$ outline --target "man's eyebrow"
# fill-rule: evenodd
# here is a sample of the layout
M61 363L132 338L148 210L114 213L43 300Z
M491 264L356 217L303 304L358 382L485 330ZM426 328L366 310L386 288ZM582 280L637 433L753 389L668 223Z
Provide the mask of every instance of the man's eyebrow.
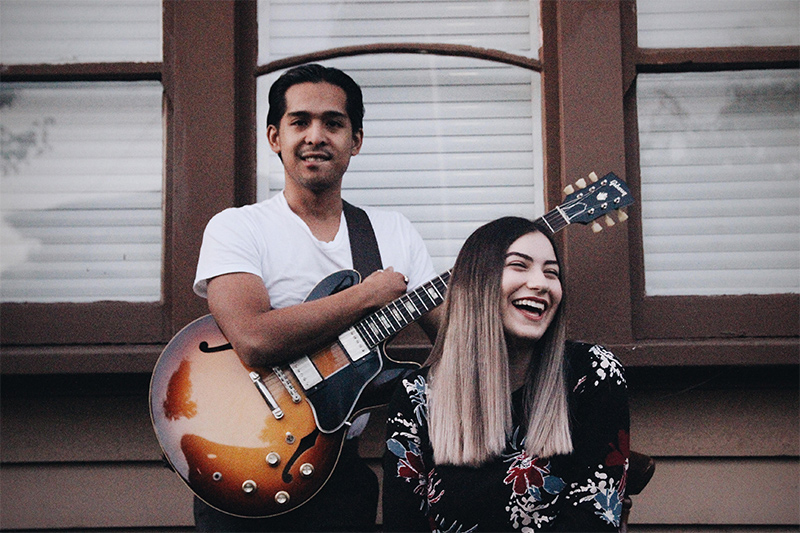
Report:
M329 111L325 111L320 115L324 118L345 118L349 116L345 113L334 110ZM302 110L298 110L294 111L287 111L286 115L294 117L309 117L313 115L311 112Z

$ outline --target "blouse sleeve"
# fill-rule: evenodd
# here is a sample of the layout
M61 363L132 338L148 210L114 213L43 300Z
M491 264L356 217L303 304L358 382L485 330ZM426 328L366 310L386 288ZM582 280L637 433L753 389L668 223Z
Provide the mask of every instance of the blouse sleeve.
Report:
M388 415L386 435L386 446L383 459L383 531L431 531L425 513L427 490L427 476L422 451L421 433L428 434L422 429L425 423L424 388L424 378L418 375L413 375L400 382L388 406Z
M629 411L626 385L623 367L612 353L600 346L595 345L588 348L588 357L583 360L589 363L578 367L570 400L574 402L573 446L577 466L568 488L558 530L567 531L616 531L620 523L627 473L629 454Z

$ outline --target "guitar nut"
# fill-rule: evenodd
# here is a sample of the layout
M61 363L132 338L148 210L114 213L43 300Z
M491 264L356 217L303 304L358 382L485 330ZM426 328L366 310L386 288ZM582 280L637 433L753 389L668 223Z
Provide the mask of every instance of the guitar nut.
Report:
M300 467L299 472L300 470L300 474L304 477L307 478L311 477L314 473L314 468L312 464L308 463L303 463Z
M280 491L276 493L274 498L276 502L280 505L284 505L288 503L290 499L290 497L288 493L284 491Z
M270 452L266 457L266 461L268 465L274 467L278 466L281 460L280 456L278 453L274 452Z
M245 494L250 494L256 492L258 487L256 482L252 480L246 480L242 485L242 489Z

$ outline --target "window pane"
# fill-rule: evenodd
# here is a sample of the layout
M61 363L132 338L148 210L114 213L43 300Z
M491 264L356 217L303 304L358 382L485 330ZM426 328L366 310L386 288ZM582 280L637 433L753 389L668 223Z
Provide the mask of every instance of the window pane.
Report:
M0 5L0 63L7 64L121 62L160 62L162 57L161 22L162 9L160 0L1 0Z
M343 183L343 196L353 203L380 207L403 212L421 232L439 272L451 267L464 240L478 225L504 215L536 216L543 213L543 188L540 74L520 68L477 59L410 54L380 54L342 58L324 62L349 72L365 91L365 142L359 155L352 160ZM259 46L261 63L288 56L344 46L394 42L451 43L498 49L535 58L539 45L539 4L536 0L384 2L365 0L344 2L324 0L260 0L259 5ZM265 199L283 189L283 167L266 142L265 127L268 88L281 72L258 79L258 199Z
M638 100L641 155L642 203L646 288L648 295L701 294L760 294L800 292L800 74L797 70L639 75Z
M539 20L539 2L535 0L508 0L448 1L426 0L419 1L331 0L259 0L259 63L263 64L275 59L338 47L383 43L446 43L496 49L536 58L540 43Z
M543 214L542 155L539 74L524 69L466 58L378 55L343 59L325 63L346 70L363 88L365 100L364 141L361 153L352 159L343 183L343 197L353 203L374 206L401 212L411 220L424 239L438 271L449 269L466 237L482 223L504 215L537 216ZM283 167L266 143L265 126L268 88L277 75L259 78L259 155L258 160L259 200L275 194L284 187Z
M791 0L637 0L638 42L641 48L669 48L800 45L800 1Z
M2 243L0 297L4 302L84 302L101 300L156 301L160 299L162 236L162 88L158 82L128 83L5 83L0 86L2 177L0 184L0 239Z

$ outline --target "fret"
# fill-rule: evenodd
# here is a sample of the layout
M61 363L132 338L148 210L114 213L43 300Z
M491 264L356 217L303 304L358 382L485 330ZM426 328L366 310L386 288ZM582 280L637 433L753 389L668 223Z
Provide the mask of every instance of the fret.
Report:
M371 348L376 346L422 316L426 312L442 303L445 297L450 271L447 271L414 290L404 295L364 318L351 328L358 334L365 344Z
M428 309L426 305L419 295L415 293L409 293L409 299L413 302L418 314L416 316L420 316L425 313Z
M416 316L421 316L421 314L410 297L405 297L402 302L405 308L411 317L412 320L414 320Z
M387 315L383 309L379 311L378 317L384 329L388 334L390 336L395 333L396 333L397 329L394 325L389 318L391 315L387 316Z
M366 321L369 328L373 334L375 338L380 339L385 336L381 332L379 327L371 316Z
M397 301L390 303L390 311L392 315L393 315L399 326L401 328L408 324L409 321L402 315L402 307L398 306Z
M361 320L355 327L358 332L362 338L370 346L375 346L378 342L373 336L371 331L366 322L366 320Z

